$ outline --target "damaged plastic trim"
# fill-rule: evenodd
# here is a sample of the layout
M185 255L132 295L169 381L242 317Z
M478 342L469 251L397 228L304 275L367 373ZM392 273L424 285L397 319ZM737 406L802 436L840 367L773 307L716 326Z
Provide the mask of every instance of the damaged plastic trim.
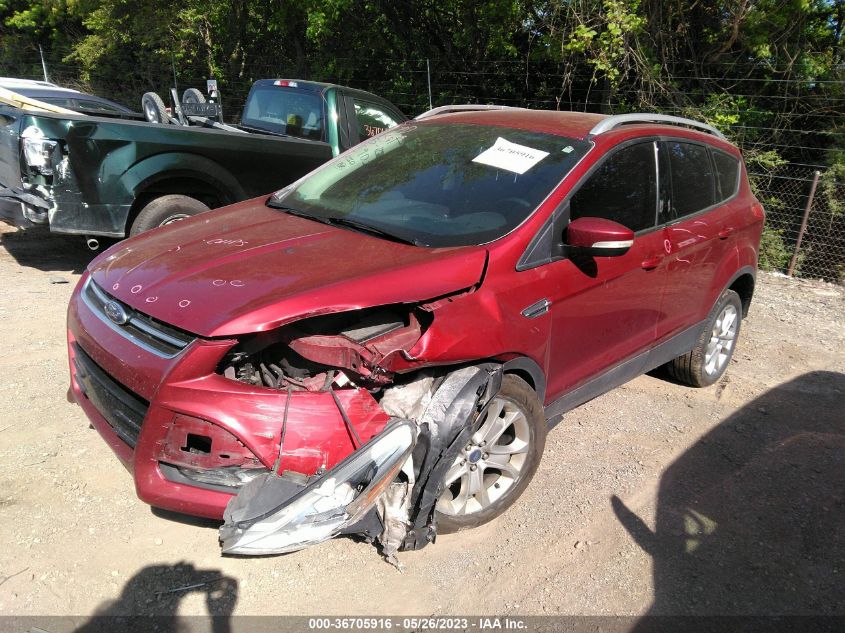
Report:
M485 410L500 390L502 379L502 366L491 363L483 365L467 367L450 374L435 392L420 422L421 435L414 457L415 464L420 463L410 506L411 524L404 538L401 550L420 550L436 538L435 506L443 491L443 483L447 471L477 428Z
M416 425L409 420L393 419L383 431L332 469L302 489L288 478L271 474L260 476L248 484L229 503L224 514L224 524L219 530L223 554L254 555L277 554L291 552L328 540L350 526L362 520L398 474L413 450L417 432Z

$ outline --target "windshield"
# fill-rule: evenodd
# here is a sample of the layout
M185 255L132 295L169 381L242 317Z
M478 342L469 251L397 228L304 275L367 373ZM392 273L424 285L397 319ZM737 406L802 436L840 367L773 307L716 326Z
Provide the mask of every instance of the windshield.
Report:
M242 125L280 134L315 140L323 140L323 114L322 97L319 93L267 84L254 87L249 96L242 120Z
M554 135L517 129L466 124L452 125L427 123L405 125L382 133L331 161L296 184L275 194L268 204L324 220L345 220L368 226L407 242L436 247L482 244L506 235L528 217L589 149L590 143Z

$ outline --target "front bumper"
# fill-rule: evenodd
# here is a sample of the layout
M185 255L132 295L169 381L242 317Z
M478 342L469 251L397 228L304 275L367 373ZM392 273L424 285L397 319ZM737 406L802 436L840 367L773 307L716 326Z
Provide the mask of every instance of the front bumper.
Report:
M197 516L221 519L229 499L240 489L186 482L184 477L174 477L168 464L198 469L228 466L237 452L253 466L271 470L280 456L278 471L295 471L309 476L333 467L355 449L342 415L330 394L323 392L293 392L288 403L286 393L236 382L215 373L220 360L237 341L196 339L178 354L167 358L141 346L97 315L80 295L88 275L84 275L71 300L68 313L68 348L72 396L101 436L133 476L138 497L153 506ZM343 389L336 392L347 415L364 441L380 433L390 418L365 389ZM131 395L129 410L142 413L134 438L130 424L122 425L114 400L92 394L91 377L80 374L80 367L92 366L113 382L108 384L118 400ZM284 445L280 447L280 434L287 404L287 420ZM190 436L208 437L207 445L192 446Z

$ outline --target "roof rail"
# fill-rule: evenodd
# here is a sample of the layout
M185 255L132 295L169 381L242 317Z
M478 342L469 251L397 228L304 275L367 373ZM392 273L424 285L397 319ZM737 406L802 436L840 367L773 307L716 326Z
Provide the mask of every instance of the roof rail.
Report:
M694 128L712 134L718 138L726 140L724 134L714 127L710 125L686 118L668 115L644 113L631 113L629 114L614 115L602 120L592 128L588 136L593 137L617 128L624 124L643 123L656 123L683 126Z
M508 110L523 109L511 106L487 104L456 104L454 105L447 105L434 108L417 116L414 120L421 120L439 115L462 111Z

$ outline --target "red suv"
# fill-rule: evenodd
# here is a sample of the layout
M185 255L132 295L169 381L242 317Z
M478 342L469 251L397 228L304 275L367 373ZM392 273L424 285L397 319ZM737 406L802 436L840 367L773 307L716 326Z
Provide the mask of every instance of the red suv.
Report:
M502 513L526 488L540 461L547 431L568 410L664 363L674 378L694 386L712 385L727 368L753 293L763 208L750 191L741 155L718 131L702 123L666 116L633 114L616 116L475 106L438 108L354 148L277 193L210 212L117 244L92 262L71 299L68 318L71 395L134 477L139 498L161 508L226 520L220 532L224 551L249 554L291 551L340 533L358 532L381 540L387 553L425 546L437 533L476 526Z

